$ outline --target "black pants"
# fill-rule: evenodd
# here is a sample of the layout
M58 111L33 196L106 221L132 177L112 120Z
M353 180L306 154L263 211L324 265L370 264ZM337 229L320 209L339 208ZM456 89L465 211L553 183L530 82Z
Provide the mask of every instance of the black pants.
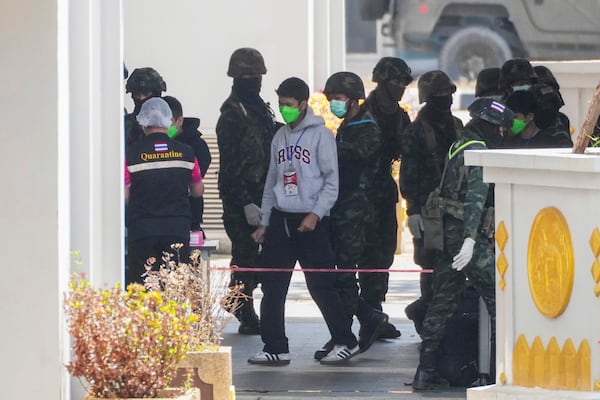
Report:
M264 343L263 351L271 353L289 353L288 339L285 333L285 302L292 274L296 261L304 268L335 269L335 257L330 240L329 218L323 218L317 225L314 231L301 233L296 230L306 214L283 213L274 209L271 216L258 266L269 268L288 268L291 272L267 272L261 274L263 298L261 302L261 336ZM310 294L322 313L334 343L347 346L351 348L357 346L357 340L351 330L352 316L345 312L335 285L336 280L335 273L325 272L305 272L306 283Z
M133 240L128 238L128 248L127 263L125 271L125 285L136 282L144 284L142 275L146 272L145 264L150 257L154 258L153 269L156 269L165 262L162 259L164 251L174 255L172 259L176 262L188 263L190 254L189 241L189 237L173 236L152 236ZM177 260L177 252L171 248L171 244L180 243L184 245L179 251L179 260Z

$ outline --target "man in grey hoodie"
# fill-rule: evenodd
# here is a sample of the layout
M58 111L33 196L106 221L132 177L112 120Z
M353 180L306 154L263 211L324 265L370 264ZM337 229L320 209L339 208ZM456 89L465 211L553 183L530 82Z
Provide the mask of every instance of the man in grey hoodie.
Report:
M267 268L287 268L289 272L268 272L261 275L261 286L263 293L261 304L261 337L264 343L263 350L247 360L251 364L274 365L285 365L290 363L288 340L285 334L285 301L295 262L299 262L302 268L335 269L335 254L331 245L329 213L337 198L339 187L336 143L332 132L326 127L322 118L314 115L308 104L309 89L305 82L298 78L289 78L282 82L277 91L281 113L286 125L277 131L271 145L271 158L262 199L262 224L253 234L253 238L263 245L258 265ZM319 361L323 364L338 364L346 362L359 352L358 342L351 330L352 318L345 311L335 285L336 279L334 272L305 272L308 290L321 311L332 337L334 348L327 356Z

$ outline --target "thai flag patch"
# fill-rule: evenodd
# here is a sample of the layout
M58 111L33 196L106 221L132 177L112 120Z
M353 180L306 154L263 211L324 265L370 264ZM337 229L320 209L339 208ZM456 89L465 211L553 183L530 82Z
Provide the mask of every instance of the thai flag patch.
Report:
M158 142L154 144L154 151L158 153L159 152L166 152L168 151L168 147L167 143L163 142Z
M490 108L495 110L501 113L503 113L505 110L505 106L500 103L493 101L490 106Z

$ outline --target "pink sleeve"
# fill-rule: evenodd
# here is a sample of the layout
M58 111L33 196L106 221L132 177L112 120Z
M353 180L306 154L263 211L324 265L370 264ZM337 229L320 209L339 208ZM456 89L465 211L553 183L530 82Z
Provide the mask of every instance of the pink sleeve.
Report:
M127 187L131 185L131 178L126 161L125 160L124 177L124 182Z
M192 171L191 179L191 183L195 183L194 184L203 182L202 181L202 176L199 165L197 159L194 160L194 165Z

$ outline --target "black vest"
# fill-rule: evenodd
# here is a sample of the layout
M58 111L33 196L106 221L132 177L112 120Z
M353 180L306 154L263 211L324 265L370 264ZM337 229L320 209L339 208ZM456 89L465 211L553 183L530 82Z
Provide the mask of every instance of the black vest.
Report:
M135 239L151 236L180 236L184 238L189 237L191 218L191 212L188 197L195 157L192 148L185 144L170 139L166 133L153 133L140 139L126 150L126 163L131 179L129 202L126 213L126 219L128 230L128 238Z

